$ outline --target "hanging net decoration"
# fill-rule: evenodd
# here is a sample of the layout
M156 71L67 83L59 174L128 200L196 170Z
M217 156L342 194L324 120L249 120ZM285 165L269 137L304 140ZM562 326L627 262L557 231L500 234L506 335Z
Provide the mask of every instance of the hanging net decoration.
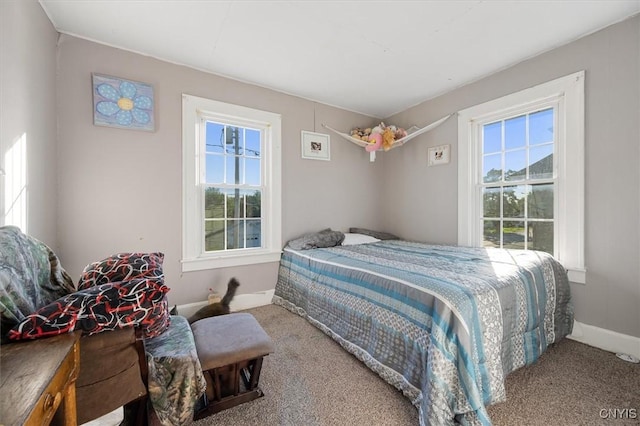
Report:
M370 154L370 161L375 161L375 157L376 151L381 150L386 151L403 145L410 140L437 127L449 118L452 114L446 116L426 126L421 128L414 126L405 131L395 126L385 126L383 122L378 127L383 133L378 131L374 132L374 127L370 132L360 129L354 129L354 135L342 132L324 124L321 125L345 139L361 147L364 147ZM387 134L387 140L380 141L376 134L384 138L384 132ZM388 136L391 131L394 137L391 141ZM395 136L407 134L396 139ZM360 138L364 136L365 140Z

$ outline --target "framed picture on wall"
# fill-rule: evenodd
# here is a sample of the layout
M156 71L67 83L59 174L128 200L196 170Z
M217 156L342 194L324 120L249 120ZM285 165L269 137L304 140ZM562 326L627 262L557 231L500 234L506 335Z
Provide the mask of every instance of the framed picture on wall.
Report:
M433 147L428 149L428 165L431 166L446 164L450 163L450 145L440 145L442 146Z
M302 153L302 158L306 159L310 159L330 161L330 139L329 135L325 134L311 132L305 131L301 131Z
M94 73L92 76L94 125L146 131L155 131L155 124L154 91L150 84L109 76Z

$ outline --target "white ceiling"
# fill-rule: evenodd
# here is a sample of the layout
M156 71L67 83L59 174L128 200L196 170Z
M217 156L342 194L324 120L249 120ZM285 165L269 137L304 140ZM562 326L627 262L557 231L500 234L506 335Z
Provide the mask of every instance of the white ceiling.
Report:
M640 0L581 0L391 1L324 1L104 0L39 0L57 31L124 49L376 117L383 118L531 57L569 42L640 12Z

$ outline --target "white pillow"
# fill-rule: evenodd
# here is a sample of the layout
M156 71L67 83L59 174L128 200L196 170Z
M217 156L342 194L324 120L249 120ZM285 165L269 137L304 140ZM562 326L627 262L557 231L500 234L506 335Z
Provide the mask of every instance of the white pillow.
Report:
M344 241L342 243L343 246L377 242L382 240L367 235L354 233L344 233L345 237Z

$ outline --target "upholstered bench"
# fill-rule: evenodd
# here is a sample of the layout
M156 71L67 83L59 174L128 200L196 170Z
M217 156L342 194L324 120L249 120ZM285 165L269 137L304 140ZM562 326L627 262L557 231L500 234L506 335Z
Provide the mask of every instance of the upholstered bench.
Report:
M257 387L264 357L274 351L274 346L270 338L250 313L233 313L227 315L217 316L197 321L191 325L198 355L207 383L207 388L202 406L195 410L194 419L197 420L231 407L264 396L263 392Z

